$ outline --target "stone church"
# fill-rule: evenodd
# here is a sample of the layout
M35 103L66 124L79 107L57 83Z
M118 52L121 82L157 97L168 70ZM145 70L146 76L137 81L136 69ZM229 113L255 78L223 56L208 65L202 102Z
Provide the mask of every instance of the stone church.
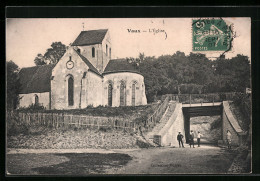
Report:
M76 39L67 50L57 64L52 64L23 68L19 71L19 80L21 85L20 94L20 102L19 107L27 107L33 104L44 106L47 109L78 109L85 108L88 106L92 106L96 107L100 105L116 107L121 106L131 106L146 105L147 103L145 92L144 78L134 65L130 64L126 59L117 59L111 60L112 47L109 32L106 28L101 30L82 31Z

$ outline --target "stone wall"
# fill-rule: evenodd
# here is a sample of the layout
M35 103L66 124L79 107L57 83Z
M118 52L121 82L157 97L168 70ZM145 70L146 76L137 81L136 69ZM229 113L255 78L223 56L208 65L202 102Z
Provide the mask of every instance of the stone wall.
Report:
M86 79L86 96L87 94L86 100L83 101L86 103L82 108L87 107L89 105L94 105L92 106L96 107L100 105L103 105L103 96L102 94L103 90L102 81L101 77L92 72L88 72Z
M158 135L161 135L161 145L164 146L174 146L178 147L179 145L178 146L177 136L180 131L183 134L184 138L183 137L183 142L185 142L185 134L184 123L184 119L182 109L182 105L181 103L177 103L176 107L172 115L167 123L164 127L159 133Z
M113 86L112 97L112 107L116 107L120 106L120 85L121 81L124 81L126 86L125 93L126 105L131 107L132 103L132 85L135 81L136 84L135 89L135 106L142 105L146 105L147 103L145 92L145 90L144 79L142 75L136 73L126 72L122 72L120 73L114 73L106 74L104 77L103 85L104 89L103 96L103 101L104 105L108 105L108 88L109 82L112 82Z
M226 114L223 111L223 134L222 138L225 144L227 144L226 136L227 132L228 129L231 133L232 137L232 145L239 145L239 136L235 131L229 122Z
M33 104L35 104L35 98L36 94L38 96L39 104L40 105L44 106L47 109L49 109L49 92L44 92L42 93L35 93L23 94L19 94L20 99L19 108L23 107L27 107Z
M243 130L242 130L237 121L234 117L230 109L228 101L224 101L223 104L223 111L222 115L223 123L222 121L223 127L222 138L225 144L227 143L226 137L227 131L228 129L231 133L232 137L232 145L237 145L237 146L241 144L242 138L242 137L244 134Z

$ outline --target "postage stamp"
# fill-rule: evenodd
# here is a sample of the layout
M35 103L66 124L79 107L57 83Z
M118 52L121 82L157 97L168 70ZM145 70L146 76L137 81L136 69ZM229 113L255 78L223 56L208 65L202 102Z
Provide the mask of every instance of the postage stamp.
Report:
M202 18L200 19L193 19L192 22L192 39L193 51L200 52L221 52L230 51L232 48L233 33L231 24L229 24L221 18L218 19L214 18Z

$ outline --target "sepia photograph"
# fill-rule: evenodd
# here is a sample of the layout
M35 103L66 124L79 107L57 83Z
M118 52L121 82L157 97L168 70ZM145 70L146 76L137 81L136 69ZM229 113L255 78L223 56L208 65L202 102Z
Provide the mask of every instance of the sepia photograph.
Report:
M6 18L6 166L6 176L13 176L81 176L98 175L201 174L252 174L252 119L251 76L251 17L208 17L166 18Z

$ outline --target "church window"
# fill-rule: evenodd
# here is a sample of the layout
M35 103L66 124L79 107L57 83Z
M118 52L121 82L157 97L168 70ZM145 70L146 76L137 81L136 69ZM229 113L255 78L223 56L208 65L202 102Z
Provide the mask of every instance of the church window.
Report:
M132 85L132 106L135 106L135 86L136 86L134 82Z
M96 48L92 47L92 56L94 59L95 55L95 49Z
M68 80L68 102L69 106L73 106L74 104L74 81L71 75Z
M125 101L126 97L125 96L125 84L126 83L122 82L120 84L120 106L125 106Z
M111 47L109 50L109 59L111 59Z
M108 88L108 106L112 106L112 89L113 91L112 83L109 83Z
M39 105L39 99L38 95L35 95L35 105L39 106L37 105Z
M106 45L106 55L108 55L108 45Z

